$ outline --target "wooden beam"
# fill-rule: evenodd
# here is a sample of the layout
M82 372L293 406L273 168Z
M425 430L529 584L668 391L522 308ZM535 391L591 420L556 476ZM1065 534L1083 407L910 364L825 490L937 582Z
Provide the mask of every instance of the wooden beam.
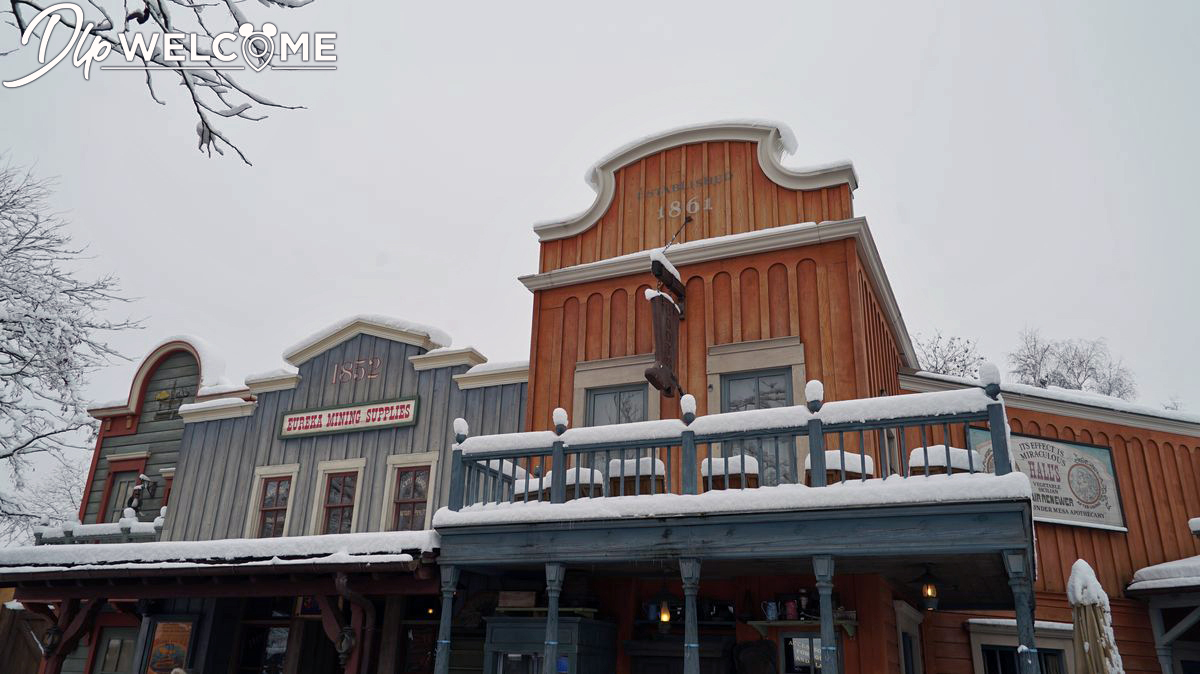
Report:
M37 583L16 586L15 599L24 602L56 602L67 598L82 599L117 597L124 599L252 597L336 595L337 590L332 579L327 577L300 582L281 580L262 581L254 584L230 578L216 579L201 579L197 582L180 584L173 579L161 579L157 582L144 584L136 581L110 585L105 580L81 585L69 580L63 585ZM406 576L387 580L374 581L369 584L372 596L407 594L437 595L438 585L435 579L422 580Z

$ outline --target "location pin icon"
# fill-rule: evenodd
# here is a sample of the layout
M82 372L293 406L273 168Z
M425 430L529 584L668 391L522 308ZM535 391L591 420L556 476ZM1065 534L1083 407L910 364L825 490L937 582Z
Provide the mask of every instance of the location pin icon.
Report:
M242 45L243 56L248 65L256 72L260 72L268 66L274 51L274 43L272 38L278 33L276 26L269 22L264 24L261 32L256 32L252 24L246 23L240 26L238 32L244 39Z

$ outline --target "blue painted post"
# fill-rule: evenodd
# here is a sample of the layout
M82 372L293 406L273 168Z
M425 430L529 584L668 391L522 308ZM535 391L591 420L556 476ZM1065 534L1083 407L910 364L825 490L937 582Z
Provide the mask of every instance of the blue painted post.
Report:
M810 477L811 485L815 487L826 486L826 467L823 429L821 420L814 418L809 421L808 426L810 469Z
M694 432L686 429L682 434L681 481L682 494L698 494L697 473L697 452L694 437Z
M813 557L814 574L817 580L816 584L819 596L821 645L821 671L825 674L839 674L838 652L836 638L833 601L832 601L834 561L831 555L818 555Z
M442 600L441 613L439 617L439 628L435 654L435 674L449 674L451 627L454 594L459 576L459 569L453 565L440 566L440 581Z
M464 495L464 466L461 447L455 445L452 450L451 467L451 476L448 499L448 508L452 511L459 511L463 505Z
M547 613L542 674L557 674L559 602L565 574L565 565L558 563L546 563Z
M682 674L700 674L700 663L698 625L696 601L699 583L700 559L685 559L681 558L679 562L685 599L684 669Z
M567 468L566 463L564 445L563 441L556 441L553 446L552 453L551 488L551 503L563 503L565 500L565 481Z
M998 400L988 404L988 420L991 437L995 474L1002 475L1010 473L1013 469L1007 439L1007 424L1005 411L1003 403Z
M1027 555L1022 550L1008 550L1003 553L1004 563L1009 576L1009 583L1013 593L1019 645L1018 650L1018 671L1022 674L1041 674L1035 637L1035 598L1033 593L1031 572L1027 564Z

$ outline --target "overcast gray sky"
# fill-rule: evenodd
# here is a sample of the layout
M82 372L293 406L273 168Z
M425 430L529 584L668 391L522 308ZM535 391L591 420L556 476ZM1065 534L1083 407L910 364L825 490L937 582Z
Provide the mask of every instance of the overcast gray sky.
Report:
M683 124L733 117L765 117L787 123L799 139L799 152L785 162L797 166L851 158L860 176L854 211L868 218L909 329L975 336L985 356L1002 361L1022 326L1040 327L1049 337L1103 337L1137 374L1143 401L1154 405L1176 394L1190 411L1200 411L1200 374L1196 365L1200 238L1195 225L1200 3L896 3L607 2L567 7L568 3L430 3L317 1L301 10L269 12L244 4L283 29L337 31L337 72L265 73L249 78L264 95L308 109L274 112L264 123L226 122L221 126L252 157L254 167L197 154L194 120L177 86L160 81L166 107L151 102L138 73L93 71L89 82L66 63L24 89L0 90L0 145L13 161L59 179L58 203L95 257L88 271L118 273L147 329L112 339L134 358L167 334L195 333L223 350L233 377L278 367L282 349L326 323L356 312L384 313L433 324L498 361L527 358L532 298L515 277L536 270L537 246L530 223L582 210L593 197L582 176L592 161L633 138ZM125 394L129 369L115 368L96 375L90 392L100 401ZM28 49L0 60L0 76L7 81L32 70L35 54ZM15 45L15 30L5 30L0 52Z

